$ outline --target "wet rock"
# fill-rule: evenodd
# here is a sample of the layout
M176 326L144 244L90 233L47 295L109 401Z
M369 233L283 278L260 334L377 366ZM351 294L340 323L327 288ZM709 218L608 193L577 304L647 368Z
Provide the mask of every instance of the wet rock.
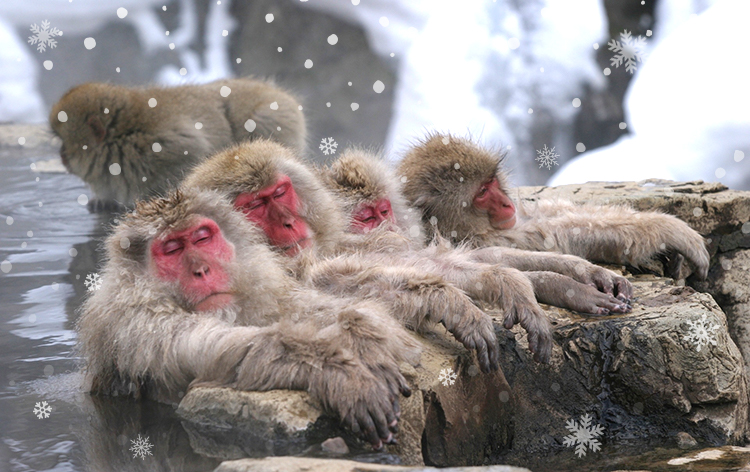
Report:
M691 436L687 433L683 432L679 432L677 435L677 444L680 449L691 449L697 446L697 441Z
M548 311L555 326L555 344L550 365L535 364L528 354L526 338L517 328L499 340L503 351L501 366L513 390L515 422L513 450L501 457L518 459L524 466L538 454L562 449L563 438L571 434L568 421L579 423L582 416L587 414L593 418L592 425L603 424L602 444L640 444L645 447L671 440L679 432L687 432L700 441L715 444L740 443L747 432L748 401L745 375L739 350L728 334L726 318L710 295L696 292L689 287L676 287L670 279L643 275L634 277L635 301L632 314L601 317L583 318L567 311L550 307ZM698 345L689 335L692 328L690 323L705 323L716 334L707 345Z
M440 327L435 332L427 333L420 364L416 369L405 364L402 369L413 390L412 397L401 399L402 416L399 423L398 446L387 446L387 452L397 455L404 464L421 464L425 461L438 465L483 464L488 457L510 447L511 430L510 389L502 373L480 374L471 355ZM332 436L344 435L352 440L349 444L358 442L340 426L338 420L324 415L306 393L285 391L255 392L242 392L224 388L194 388L184 397L177 412L184 420L193 442L204 454L214 457L237 458L244 454L254 456L273 454L298 454ZM444 385L439 379L441 371L456 372L456 383ZM360 442L360 450L365 451L370 447Z
M578 203L611 204L627 204L638 210L656 210L675 215L687 223L706 238L711 256L711 264L707 281L688 280L689 284L698 290L712 295L727 316L730 335L738 346L743 356L747 371L750 372L750 192L731 190L719 183L695 182L677 182L653 179L640 182L594 182L556 187L523 187L518 190L523 201L532 202L540 198L564 198Z
M313 472L327 472L331 471L344 472L409 472L430 471L435 472L439 469L432 468L400 466L364 463L344 460L320 459L293 457L271 457L262 459L247 459L223 462L214 472L296 472L300 471ZM481 467L463 467L440 469L444 472L531 472L524 468L500 465Z
M334 454L344 455L349 453L349 449L345 442L343 438L338 437L328 439L321 444L322 451Z

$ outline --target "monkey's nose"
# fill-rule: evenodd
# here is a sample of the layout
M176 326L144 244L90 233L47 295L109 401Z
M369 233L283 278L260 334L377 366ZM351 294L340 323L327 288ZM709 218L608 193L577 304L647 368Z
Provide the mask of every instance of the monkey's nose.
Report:
M211 269L207 266L209 265L202 264L192 270L195 277L200 278L207 276L210 270Z

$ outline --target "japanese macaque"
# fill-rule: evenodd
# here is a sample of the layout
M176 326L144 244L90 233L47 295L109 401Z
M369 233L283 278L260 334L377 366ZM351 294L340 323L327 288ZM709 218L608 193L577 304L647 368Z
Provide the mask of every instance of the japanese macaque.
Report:
M659 257L668 257L667 273L678 279L686 258L695 274L702 279L707 276L709 257L702 237L685 223L673 216L655 212L639 212L623 206L576 205L565 201L540 201L533 205L517 207L510 197L506 175L501 166L502 155L484 149L468 140L447 135L433 134L410 150L400 164L398 171L405 180L404 191L407 200L421 211L425 227L435 229L444 237L476 247L504 246L537 251L556 251L598 262L624 264L638 268Z
M478 308L467 294L433 270L435 264L426 259L406 256L410 241L389 231L372 232L365 237L345 232L349 221L341 211L336 199L309 167L301 162L291 150L271 141L255 141L230 148L203 162L183 182L184 187L216 190L226 194L240 213L263 229L270 244L286 255L293 256L293 270L304 283L329 293L382 301L390 305L392 315L408 327L418 330L435 323L441 323L467 348L476 351L480 368L484 371L497 370L499 352L492 319ZM509 329L518 322L528 331L529 345L538 360L548 361L552 343L550 323L536 302L529 281L518 273L505 277L492 267L462 273L472 291L469 295L499 306L505 312L504 325Z
M98 394L125 394L151 397L164 401L177 401L188 388L198 385L225 386L243 390L304 389L377 448L393 439L399 413L399 394L410 395L410 390L398 367L400 362L417 362L420 346L405 329L389 316L387 308L371 300L360 301L328 295L302 286L285 270L280 257L267 246L264 235L216 192L176 191L164 198L138 202L135 211L124 216L106 242L107 259L101 288L84 302L78 323L79 349L85 361L85 372L91 392Z
M532 281L537 299L542 302L590 314L624 313L630 311L629 301L632 296L632 286L625 278L576 256L526 251L508 248L472 249L460 246L452 250L447 241L438 237L433 245L421 250L421 254L435 261L441 274L460 288L471 293L473 281L460 278L455 270L465 271L467 266L479 262L501 265L527 271L523 273ZM348 149L323 172L325 184L338 196L344 209L352 218L349 230L355 233L366 233L384 225L402 234L408 235L417 243L422 244L420 213L407 204L402 194L400 182L392 171L377 154L358 149Z
M209 155L233 143L261 138L269 138L300 150L304 149L306 136L305 120L298 102L292 95L269 82L242 78L202 84L165 88L134 88L101 83L86 83L69 90L52 108L49 119L53 131L62 139L61 158L66 168L89 184L95 196L89 205L92 210L119 209L141 198L163 193L171 187L176 187L189 169Z

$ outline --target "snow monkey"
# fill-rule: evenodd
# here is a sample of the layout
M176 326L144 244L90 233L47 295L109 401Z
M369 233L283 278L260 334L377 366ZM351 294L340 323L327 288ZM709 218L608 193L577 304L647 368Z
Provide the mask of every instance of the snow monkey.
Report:
M590 314L626 313L630 311L629 300L632 296L632 286L627 279L576 256L548 253L543 253L507 248L498 248L491 252L463 247L450 249L450 244L445 239L435 238L440 242L425 248L421 253L435 260L443 275L458 286L469 293L473 292L471 281L462 279L446 268L466 270L467 265L483 262L521 269L532 282L537 299L542 302ZM348 149L323 172L325 183L339 198L346 213L353 216L349 230L356 233L370 232L384 223L401 234L409 234L416 243L422 244L420 212L407 204L401 190L401 183L394 173L378 155L361 149Z
M484 149L468 140L447 135L433 134L411 149L400 163L399 172L405 180L404 191L407 200L420 210L426 227L433 226L442 236L477 247L507 246L537 251L555 251L578 256L593 261L628 265L637 268L660 256L670 256L668 274L677 279L686 258L694 271L702 280L707 276L709 257L702 237L685 223L673 216L655 212L639 212L623 206L576 205L563 200L539 201L531 208L516 207L510 197L506 175L501 166L503 156Z
M88 83L72 88L53 106L49 119L53 131L62 139L61 158L66 168L89 184L95 196L88 207L93 210L119 209L141 198L165 192L170 187L178 185L186 171L209 155L233 143L265 137L301 150L305 147L306 129L305 120L297 100L287 92L268 82L247 78L217 81L201 85L189 85L167 88L134 88L101 83Z
M217 190L227 195L237 209L264 231L270 244L292 259L293 270L304 283L329 293L378 300L389 304L393 316L409 327L417 330L435 323L443 323L449 332L468 349L476 351L479 367L484 371L497 370L499 351L492 319L476 306L469 296L434 270L432 261L408 255L409 241L389 231L373 232L365 236L347 233L348 220L341 211L335 198L325 187L310 167L302 163L291 149L270 141L259 141L238 145L221 152L197 166L185 180L182 186ZM480 298L503 308L505 325L509 329L519 322L527 331L530 347L538 361L547 361L551 351L552 339L549 321L535 300L531 283L519 273L516 277L504 277L490 267L461 274L475 287L483 287Z
M377 448L393 440L399 414L399 393L408 396L411 392L397 365L401 362L417 362L420 346L406 330L389 316L387 308L371 300L360 301L328 295L300 285L285 269L278 255L267 246L264 235L216 192L175 191L162 198L137 203L135 211L124 216L106 241L107 262L103 272L103 286L84 302L78 323L79 349L85 360L85 371L91 393L147 396L164 401L178 401L187 389L196 385L219 385L243 390L304 389Z

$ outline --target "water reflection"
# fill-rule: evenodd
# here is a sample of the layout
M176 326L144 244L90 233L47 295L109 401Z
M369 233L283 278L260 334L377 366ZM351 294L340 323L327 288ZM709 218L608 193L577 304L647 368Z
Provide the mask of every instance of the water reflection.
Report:
M101 260L101 243L109 226L111 215L92 215L78 201L78 196L90 193L80 180L67 174L45 174L32 172L31 163L53 157L54 150L46 149L44 154L21 150L14 153L0 152L0 185L4 190L0 205L0 261L5 261L0 272L0 470L18 471L37 470L68 471L93 470L212 470L220 460L194 453L187 433L170 406L121 398L95 398L79 391L80 380L74 350L77 310L86 294L85 277L98 271ZM153 455L134 459L130 446L139 434L150 439ZM47 418L37 418L33 409L45 401L51 410Z

